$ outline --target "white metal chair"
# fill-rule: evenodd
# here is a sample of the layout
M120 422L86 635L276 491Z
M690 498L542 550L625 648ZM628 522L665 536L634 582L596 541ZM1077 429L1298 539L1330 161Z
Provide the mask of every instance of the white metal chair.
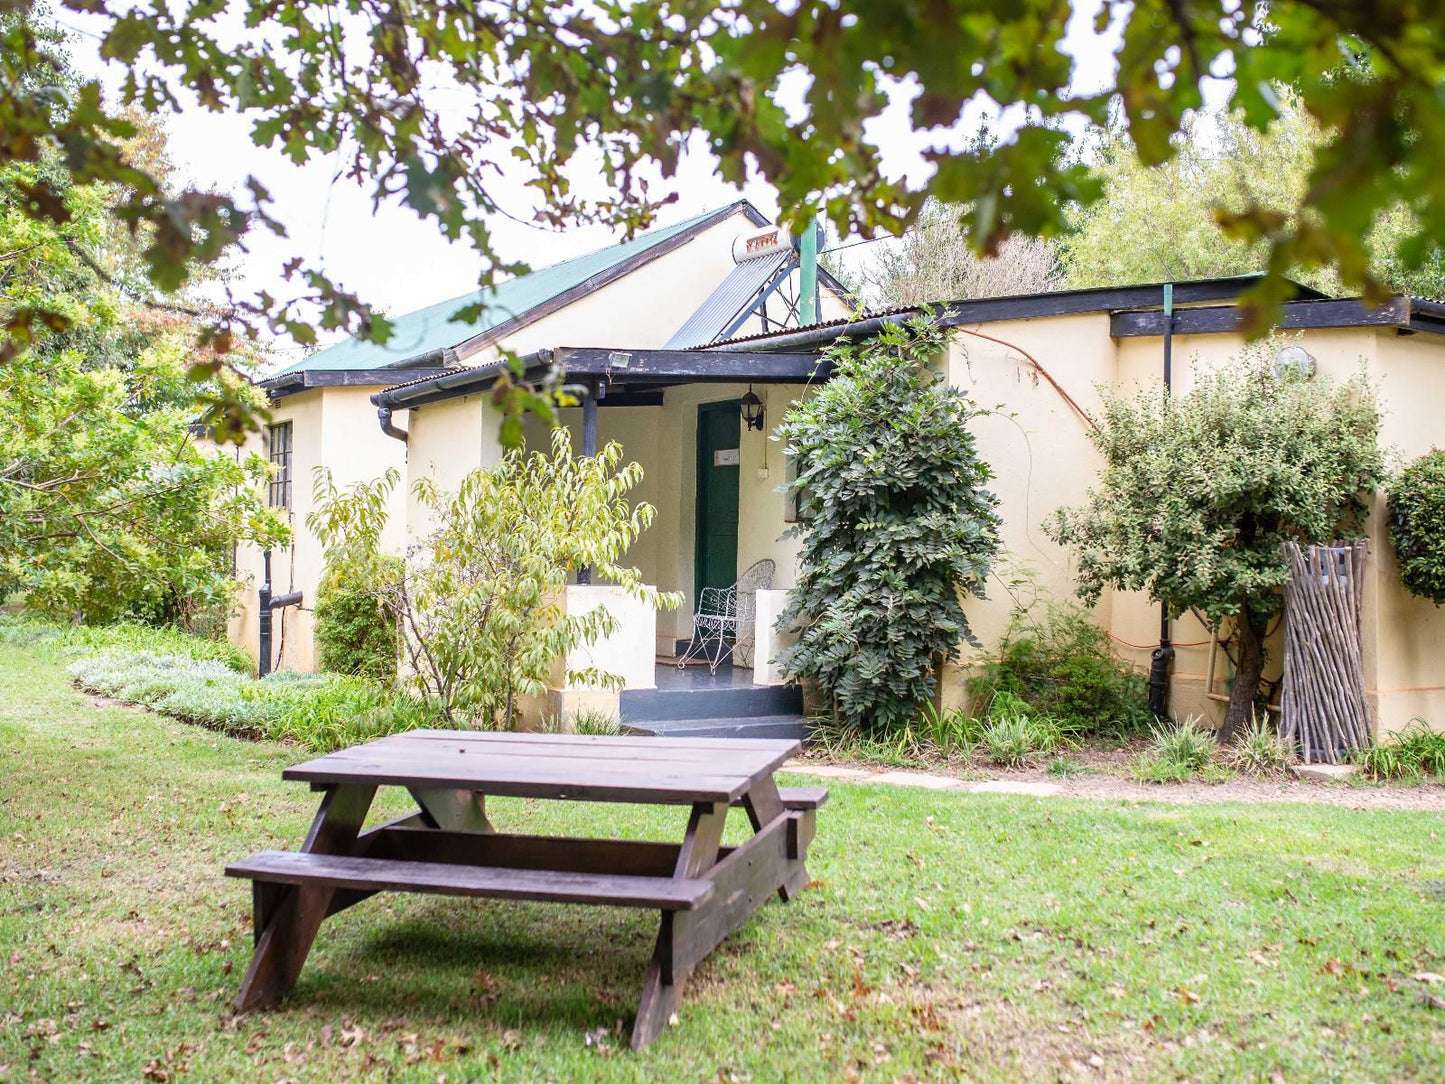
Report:
M762 559L749 566L734 584L726 588L703 588L700 594L698 607L693 619L692 639L677 664L680 670L684 668L689 660L700 656L708 659L710 672L715 674L726 653L731 653L744 667L750 664L753 644L757 591L770 589L777 564L772 559Z

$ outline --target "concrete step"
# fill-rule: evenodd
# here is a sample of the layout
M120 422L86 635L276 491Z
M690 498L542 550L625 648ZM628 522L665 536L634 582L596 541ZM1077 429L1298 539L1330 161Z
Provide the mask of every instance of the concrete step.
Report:
M650 736L714 738L788 738L806 741L810 737L811 723L804 717L794 713L742 718L682 719L624 722L623 733Z
M654 721L741 719L783 715L801 715L803 706L801 689L794 686L760 686L741 685L730 687L706 688L669 688L624 690L620 695L619 712L626 723Z

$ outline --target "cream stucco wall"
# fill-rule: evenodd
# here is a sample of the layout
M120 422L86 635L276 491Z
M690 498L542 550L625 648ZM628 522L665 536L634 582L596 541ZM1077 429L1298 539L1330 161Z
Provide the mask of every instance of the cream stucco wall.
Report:
M308 671L316 669L313 635L313 607L324 560L323 547L305 525L313 506L314 473L317 466L327 466L338 488L380 477L389 469L405 472L405 447L380 432L375 409L368 399L375 387L337 387L314 389L281 398L272 404L273 423L292 422L292 507L288 518L294 538L290 547L272 553L272 589L277 594L300 590L304 596L301 606L273 611L273 669ZM262 553L246 545L237 552L237 572L242 584L236 614L231 623L230 638L257 659L259 652L259 616L255 592L262 582ZM384 544L399 549L405 528L403 480L393 492ZM257 450L265 454L265 437L253 438Z

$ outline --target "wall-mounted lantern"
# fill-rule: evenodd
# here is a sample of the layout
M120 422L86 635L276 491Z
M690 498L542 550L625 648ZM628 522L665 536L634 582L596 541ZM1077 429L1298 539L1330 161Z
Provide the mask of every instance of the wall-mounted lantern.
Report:
M740 400L741 413L748 430L757 430L761 431L764 427L764 417L765 413L763 401L753 392L751 384L748 391Z

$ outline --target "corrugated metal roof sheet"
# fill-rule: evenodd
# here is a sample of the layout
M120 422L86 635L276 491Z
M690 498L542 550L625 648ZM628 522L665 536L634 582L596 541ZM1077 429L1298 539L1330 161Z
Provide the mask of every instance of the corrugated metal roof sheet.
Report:
M685 349L709 344L728 334L764 290L794 262L791 252L781 252L771 256L746 261L736 265L713 292L664 345L664 349Z
M799 333L844 326L850 324L879 317L922 313L918 306L903 306L889 309L869 310L858 314L796 327L790 327L765 331L718 341L689 349L705 349L707 345L737 344L770 339L782 336L790 336Z
M277 371L273 376L294 372L321 370L360 370L392 367L429 352L454 346L527 313L562 294L687 231L726 217L746 204L745 200L667 226L646 231L627 241L502 282L487 291L475 291L394 319L392 337L385 345L349 338ZM458 309L481 300L486 306L479 320L467 323L453 322L450 318Z

